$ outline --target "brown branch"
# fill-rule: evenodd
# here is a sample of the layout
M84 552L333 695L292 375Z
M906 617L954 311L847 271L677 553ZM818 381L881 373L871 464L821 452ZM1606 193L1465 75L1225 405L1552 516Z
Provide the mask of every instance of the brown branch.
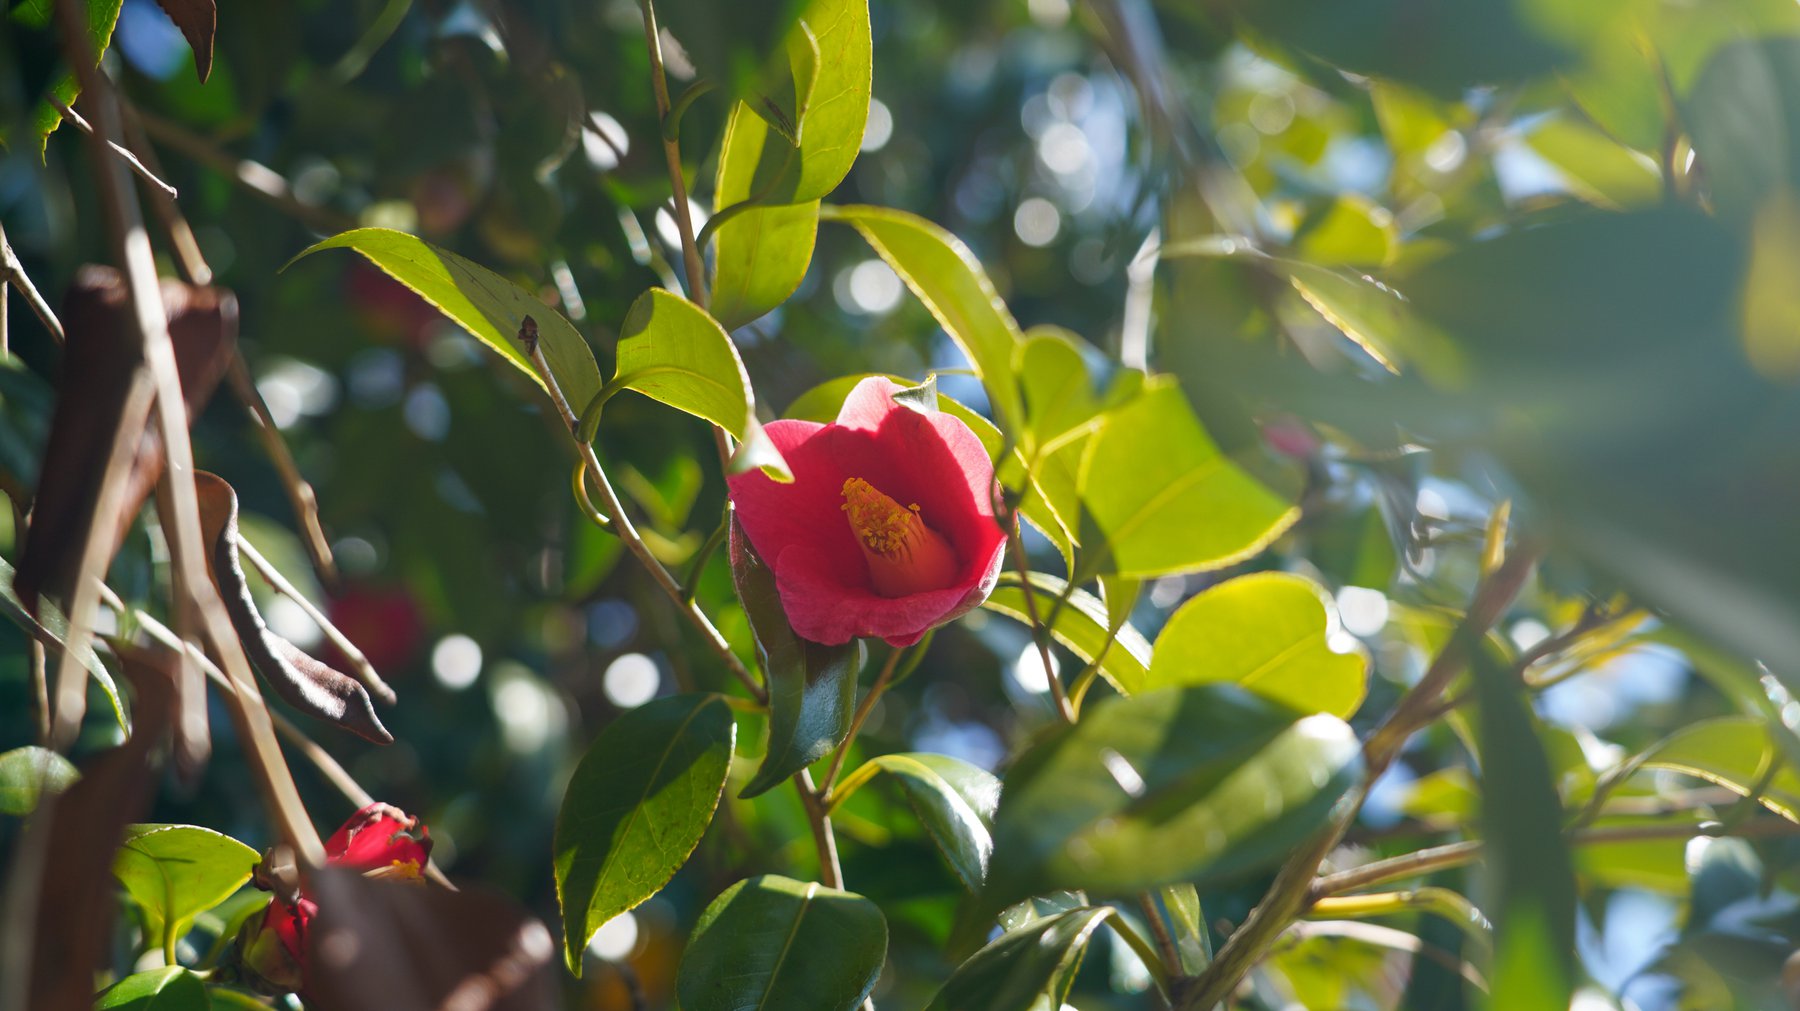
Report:
M240 350L233 358L227 372L227 378L235 394L250 416L258 437L281 482L301 531L301 540L320 579L328 588L338 581L338 572L329 542L322 528L316 492L301 473L289 447L272 417L262 395L249 374L246 363Z
M19 290L41 323L59 345L65 341L64 330L57 316L27 275L5 235L4 228L0 225L0 290L9 285Z
M267 166L250 159L240 159L221 150L210 141L173 122L139 109L138 115L147 133L156 140L180 152L185 156L225 176L236 185L281 210L309 228L328 233L347 230L356 226L355 219L327 208L308 204L295 197L291 186L284 177Z
M832 791L851 747L855 741L875 704L887 688L905 648L894 648L890 652L872 687L854 713L848 732L837 750L819 789L818 794L827 813L831 809Z
M154 189L173 199L178 195L178 191L152 171L128 148L107 138L103 142L108 150L125 162L134 173ZM93 126L71 107L51 96L46 96L46 100L69 122L82 132L92 137L96 136Z
M703 262L695 237L682 167L678 137L670 137L667 131L659 129L672 190L672 211L680 239L690 295L697 305L705 309L709 302ZM642 0L641 4L651 71L651 81L659 117L659 126L668 120L672 107L668 91L653 0Z

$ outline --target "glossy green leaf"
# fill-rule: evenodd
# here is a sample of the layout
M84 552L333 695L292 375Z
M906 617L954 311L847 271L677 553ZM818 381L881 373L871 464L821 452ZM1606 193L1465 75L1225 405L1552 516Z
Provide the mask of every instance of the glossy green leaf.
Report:
M1123 695L1142 691L1147 681L1151 654L1150 645L1140 632L1121 620L1110 646L1106 645L1111 624L1106 605L1086 591L1077 589L1050 623L1051 636L1085 662L1092 663L1097 655L1102 657L1098 671ZM1023 584L1015 572L1006 571L983 606L1026 624L1030 621ZM1063 579L1035 571L1030 578L1035 591L1038 619L1050 620L1052 607L1067 585Z
M800 21L819 57L809 100L801 116L797 147L773 132L763 150L752 187L770 204L803 204L824 198L842 182L859 154L868 115L872 85L872 35L867 0L806 0Z
M1399 243L1398 230L1391 213L1360 194L1346 193L1337 196L1303 220L1296 232L1293 243L1295 253L1306 262L1323 266L1380 266L1390 261L1397 251Z
M527 291L488 269L406 233L380 228L360 228L330 237L302 251L289 264L320 250L342 248L354 250L437 308L441 313L495 351L541 386L545 385L516 336L526 315L537 323L543 354L572 410L579 414L601 388L600 375L591 350L579 332L560 314Z
M799 136L801 111L811 96L819 68L818 50L792 44L802 8L801 0L749 0L722 7L699 0L665 0L656 6L660 27L672 33L699 74L751 105L790 139Z
M582 949L605 922L646 900L663 887L687 859L710 824L729 772L736 727L729 707L720 695L684 694L655 700L623 714L597 736L572 775L558 814L554 845L554 867L564 927L564 954L571 970L579 975Z
M66 789L79 778L79 773L71 762L56 752L36 746L27 746L0 753L0 814L24 816L35 810L43 793L57 794Z
M1092 382L1075 336L1052 328L1038 327L1028 334L1017 350L1016 368L1027 412L1019 450L1031 480L1031 494L1072 543L1079 543L1080 506L1079 493L1079 472L1085 444L1095 427L1102 405L1092 389Z
M206 987L199 976L181 966L166 966L130 975L106 990L96 999L95 1008L119 1011L208 1011L212 1006Z
M1105 542L1103 553L1085 537L1082 543L1099 557L1100 571L1141 578L1219 568L1256 555L1294 522L1299 512L1224 456L1200 424L1176 383L1160 376L1146 382L1141 396L1108 414L1098 432L1089 439L1082 470L1082 503Z
M1770 739L1769 730L1759 717L1729 716L1695 722L1662 739L1631 762L1632 767L1673 770L1722 786L1744 796L1750 796L1773 763L1783 763L1757 797L1759 803L1791 821L1800 822L1800 777Z
M879 908L862 896L773 875L764 875L735 884L718 896L702 915L681 962L676 986L683 1011L742 1011L746 1009L804 1008L813 1011L848 1011L860 1005L873 986L886 959L887 927Z
M123 4L123 0L85 0L87 43L97 61L103 57L109 47ZM33 109L30 129L39 158L43 157L48 137L63 123L62 113L46 99L40 99ZM63 105L72 107L81 93L81 84L74 72L65 70L49 86L47 91ZM27 4L12 15L16 21L42 28L51 26L51 3Z
M1163 887L1160 894L1170 922L1171 934L1176 944L1180 965L1169 969L1184 975L1198 975L1213 958L1213 949L1209 929L1205 921L1197 889L1189 882Z
M793 632L782 607L771 569L753 553L734 516L730 533L730 559L736 591L750 625L769 692L769 741L762 763L739 797L747 799L773 788L821 758L845 741L855 709L857 678L866 651L859 640L832 647L802 639Z
M948 864L971 891L978 891L985 878L992 847L991 824L1002 786L999 779L978 767L951 756L920 752L887 754L872 759L854 775L861 776L877 771L887 773L901 788L919 820Z
M817 200L785 205L760 205L763 195L752 186L769 127L740 102L733 109L722 143L714 199L720 211L755 198L760 204L735 215L717 228L714 238L714 272L710 311L730 331L756 320L786 300L802 282L811 261L817 228L818 208Z
M1050 1008L1062 1007L1092 934L1115 911L1108 907L1083 907L1032 921L999 936L956 969L930 1004L927 1011L1030 1011L1046 997Z
M220 903L248 881L260 857L256 851L237 840L207 828L182 825L145 824L130 826L114 863L114 873L144 912L147 936L161 939L166 928L179 938L196 915Z
M1281 704L1305 712L1324 712L1346 719L1357 711L1367 691L1367 658L1359 652L1334 652L1327 640L1330 621L1324 589L1306 578L1286 573L1268 572L1242 576L1214 586L1186 602L1173 614L1158 636L1145 686L1146 690L1220 682L1234 683Z
M615 374L607 389L630 389L720 426L741 441L732 469L763 468L773 476L791 478L779 454L756 421L750 381L731 338L709 314L680 295L652 287L634 302L620 331Z
M904 211L868 206L821 208L822 217L851 224L895 271L962 350L986 388L1002 428L1018 424L1023 417L1022 398L1012 372L1013 356L1023 334L974 254L959 239L935 223Z
M0 557L0 611L29 635L48 636L60 649L67 636L67 619L55 602L46 598L40 598L36 616L25 608L13 587L17 572L9 561ZM107 698L118 725L129 733L131 722L113 676L89 644L81 649L79 659Z
M1568 116L1559 116L1548 120L1533 130L1525 140L1530 147L1561 172L1570 185L1584 199L1605 207L1626 208L1647 205L1661 198L1663 185L1660 172L1653 160L1616 142L1598 130Z
M1185 881L1201 885L1279 860L1286 849L1317 830L1325 814L1361 775L1360 748L1351 729L1333 716L1301 714L1229 685L1157 691L1089 704L1076 726L1060 728L1036 742L1008 772L995 825L995 850L985 899L994 907L1052 888L1084 889L1103 894L1120 894Z
M1496 911L1495 959L1491 976L1492 1008L1567 1008L1575 984L1576 890L1569 849L1562 833L1562 810L1545 750L1516 680L1485 648L1471 649L1479 712L1483 832L1489 848L1487 863L1493 874L1491 899L1482 905Z

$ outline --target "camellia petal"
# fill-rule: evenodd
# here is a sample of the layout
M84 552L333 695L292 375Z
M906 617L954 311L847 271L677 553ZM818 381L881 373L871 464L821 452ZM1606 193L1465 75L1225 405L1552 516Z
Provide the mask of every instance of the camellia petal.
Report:
M776 421L765 429L794 472L794 482L781 485L756 472L731 476L730 486L739 521L755 550L771 567L788 621L801 637L833 646L858 637L878 637L897 647L915 643L929 630L969 611L989 595L999 572L1006 535L996 518L994 470L983 446L966 424L950 415L897 404L892 395L904 388L880 376L862 380L846 399L835 423Z

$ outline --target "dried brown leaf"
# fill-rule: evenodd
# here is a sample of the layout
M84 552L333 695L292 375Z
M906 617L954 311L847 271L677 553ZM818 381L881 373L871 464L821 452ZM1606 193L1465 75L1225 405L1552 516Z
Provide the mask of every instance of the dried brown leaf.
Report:
M215 0L157 0L158 4L185 37L193 51L198 79L204 83L209 76L213 58L214 37L217 29L217 13Z

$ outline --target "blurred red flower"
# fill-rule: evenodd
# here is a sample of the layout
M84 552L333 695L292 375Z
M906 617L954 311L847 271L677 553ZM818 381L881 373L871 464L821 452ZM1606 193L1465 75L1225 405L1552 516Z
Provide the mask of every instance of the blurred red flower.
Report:
M857 384L832 424L787 420L773 422L765 429L792 469L794 481L783 485L758 472L734 475L728 480L738 520L755 551L771 568L787 619L800 637L833 646L857 637L880 637L896 647L914 644L930 629L968 612L991 593L1000 570L1005 536L994 512L995 478L987 452L969 426L949 414L897 404L892 396L904 388L882 377L870 377Z

